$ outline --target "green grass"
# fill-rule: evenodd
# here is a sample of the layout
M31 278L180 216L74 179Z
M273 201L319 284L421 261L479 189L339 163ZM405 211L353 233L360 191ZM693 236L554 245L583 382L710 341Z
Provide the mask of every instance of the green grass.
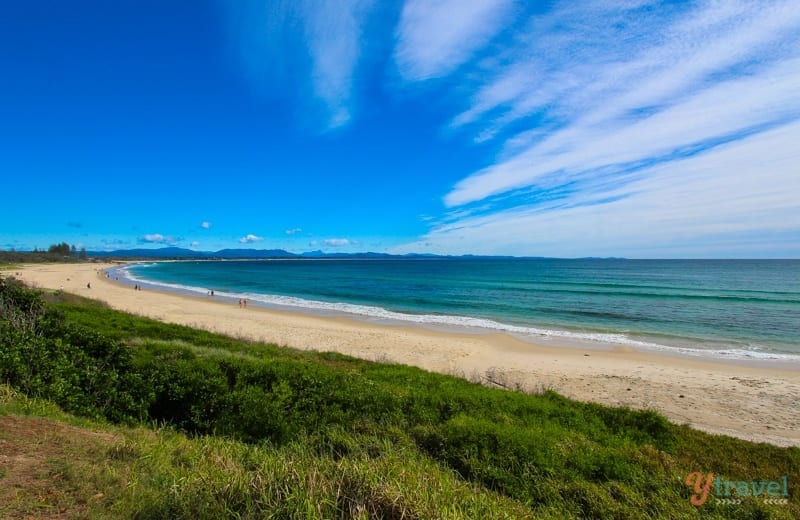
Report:
M121 313L67 294L50 294L41 318L56 323L40 339L27 341L21 334L7 336L25 353L49 348L35 374L25 374L23 362L12 373L37 394L83 415L156 427L114 430L125 442L104 454L104 463L125 485L92 506L123 516L146 518L230 517L257 518L697 518L800 518L800 500L793 488L800 479L800 451L707 434L672 424L656 413L575 402L550 391L537 395L487 388L467 381L406 366L368 362L337 354L308 352L240 340ZM700 508L690 505L691 490L682 483L688 472L713 472L729 480L754 481L788 479L792 493L788 505L770 505L751 497L734 506L719 503L713 496ZM18 395L1 409L11 413L22 404ZM50 369L50 358L59 360L59 370ZM73 354L58 358L64 348ZM58 375L73 374L67 382Z
M311 449L309 439L298 439L280 447L252 445L213 436L188 437L171 429L128 428L77 419L44 402L26 398L4 386L0 386L0 414L47 418L53 423L46 428L52 438L69 434L74 440L66 449L50 453L45 462L47 477L55 476L56 489L50 489L50 504L41 502L41 495L22 493L15 503L0 505L0 514L11 516L41 512L45 509L80 511L82 517L206 519L231 518L533 518L533 512L521 504L461 479L456 473L437 464L409 446L393 445L388 439L370 438L360 443L376 450L351 451L346 457ZM102 431L108 437L101 441L60 429L77 423L88 432ZM355 447L358 443L342 432L330 434ZM93 500L101 492L103 498Z

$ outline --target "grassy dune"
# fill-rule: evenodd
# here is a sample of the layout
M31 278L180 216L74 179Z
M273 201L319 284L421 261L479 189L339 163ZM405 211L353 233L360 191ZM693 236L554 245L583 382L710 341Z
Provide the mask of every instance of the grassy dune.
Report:
M77 444L69 454L59 454L53 437L42 435L40 445L56 451L44 463L54 496L41 500L40 486L28 478L0 517L61 508L78 516L154 518L697 518L800 518L800 501L794 488L799 480L800 451L707 434L670 423L658 414L575 402L549 391L537 395L487 388L464 380L405 366L367 362L336 354L305 352L249 342L124 314L67 294L42 295L6 281L0 281L0 381L7 385L0 392L0 424L20 423L0 431L70 431ZM741 503L722 503L712 492L703 506L693 506L684 480L690 472L713 473L726 481L776 481L786 476L791 491L786 504L766 504L763 496L732 496ZM25 449L24 436L4 433L0 449ZM0 467L0 483L19 480L16 469Z

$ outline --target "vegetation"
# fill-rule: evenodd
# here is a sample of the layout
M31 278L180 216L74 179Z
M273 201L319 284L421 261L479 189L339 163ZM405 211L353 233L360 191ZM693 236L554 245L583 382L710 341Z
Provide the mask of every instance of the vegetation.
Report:
M491 388L405 366L373 363L330 353L313 353L248 342L116 312L99 304L61 293L42 295L9 280L0 280L0 382L9 385L0 414L31 414L75 422L45 403L54 402L65 412L121 425L102 427L111 433L104 448L86 451L61 472L60 488L78 492L89 515L152 518L689 518L800 518L800 500L793 489L787 505L766 504L762 497L743 497L740 504L725 504L712 497L701 508L690 505L692 491L682 482L690 472L713 472L728 480L759 481L787 478L791 488L800 480L800 451L712 435L673 425L656 413L574 402L552 392L532 395ZM102 492L103 500L87 499Z
M14 250L4 251L0 251L0 266L27 263L58 262L79 262L88 260L86 248L82 247L79 251L76 245L70 245L63 241L62 243L50 245L47 251L40 251L37 247L32 251L18 251Z

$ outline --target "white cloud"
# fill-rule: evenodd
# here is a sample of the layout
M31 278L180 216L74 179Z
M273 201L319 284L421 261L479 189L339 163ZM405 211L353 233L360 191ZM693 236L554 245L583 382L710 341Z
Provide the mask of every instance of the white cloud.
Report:
M800 138L800 122L795 122L697 155L645 168L637 181L598 193L579 192L565 199L538 206L517 207L486 215L463 217L440 225L417 242L398 248L397 252L420 251L423 247L438 252L564 256L587 256L671 257L690 256L733 257L800 256L800 177L796 172L800 159L800 148L794 145ZM608 198L608 202L600 203L597 198Z
M230 35L240 49L240 57L250 79L259 91L272 95L286 95L277 85L283 88L292 83L291 91L304 92L306 82L311 92L324 107L327 128L334 128L345 124L350 120L353 103L353 78L361 57L362 29L374 0L307 0L267 2L260 0L243 0L221 3L230 25ZM297 71L297 64L302 63L310 59L310 71Z
M247 235L240 238L239 241L240 243L245 244L259 242L265 240L261 237L257 236L253 234L247 234Z
M312 62L311 78L315 93L326 104L329 114L329 127L334 128L347 123L351 116L351 96L353 76L359 61L361 29L373 0L307 0L303 5L305 35Z
M430 221L433 230L415 245L442 251L547 254L614 254L613 246L644 256L660 250L658 244L679 244L688 255L705 240L733 252L736 234L749 234L748 244L766 244L771 235L777 248L799 228L787 187L796 188L796 123L800 118L800 12L794 0L728 2L716 0L664 3L642 0L556 1L550 5L494 0L406 0L399 14L393 50L381 43L364 46L368 15L377 10L372 0L278 2L271 4L250 0L248 24L253 23L262 45L243 45L255 70L269 70L265 84L282 84L279 70L309 58L311 92L325 107L329 129L349 122L358 93L354 80L367 53L379 48L389 53L405 83L448 77L427 87L465 106L449 120L448 130L496 151L486 167L457 181L443 199L448 213ZM355 242L337 238L319 242L334 248ZM307 55L297 56L298 42ZM284 231L291 237L300 228Z
M641 11L636 3L563 5L544 17L535 18L528 27L538 30L507 66L484 71L489 79L475 94L473 105L453 120L453 127L472 125L481 141L504 134L504 128L534 116L536 123L507 137L505 155L493 165L460 181L444 199L448 206L463 205L521 188L565 185L588 175L609 176L608 170L631 168L631 163L681 157L687 151L756 131L800 117L800 66L797 39L800 35L800 13L792 2L773 2L766 4L713 3L683 12Z
M203 221L200 225L203 229L209 229L212 225L211 223L207 221Z
M176 242L175 238L167 236L157 233L153 234L146 234L140 238L140 242L147 243L164 243L171 244Z
M323 244L327 246L334 247L341 247L353 244L353 242L346 238L332 238L323 240Z
M197 241L192 241L194 242L191 242L190 246L194 248L199 246L201 244Z
M302 232L302 228L301 228L297 227L299 228L295 228L287 229L285 230L285 234L290 236L298 233Z
M557 176L563 183L565 178L604 168L616 167L639 161L662 158L716 140L736 139L736 135L766 125L780 124L800 116L800 59L785 62L769 68L759 77L748 77L722 82L690 95L683 101L644 118L633 121L609 121L600 126L576 124L543 139L515 157L492 166L460 182L445 199L448 205L460 205L535 183L552 183L548 177Z
M447 75L473 55L476 51L482 47L503 27L503 23L511 13L513 4L510 0L472 0L468 2L461 0L407 0L404 5L398 29L398 38L395 54L395 60L402 75L409 80L420 80Z

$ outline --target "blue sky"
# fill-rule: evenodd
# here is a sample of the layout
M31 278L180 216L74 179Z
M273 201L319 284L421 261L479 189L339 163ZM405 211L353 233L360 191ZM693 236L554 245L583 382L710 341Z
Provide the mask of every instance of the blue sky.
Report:
M233 247L280 248L291 250L419 252L558 256L697 257L800 257L800 12L795 1L712 2L440 0L381 2L374 0L190 0L30 0L3 3L0 18L0 248L30 249L64 241L94 249L177 246L205 250Z

